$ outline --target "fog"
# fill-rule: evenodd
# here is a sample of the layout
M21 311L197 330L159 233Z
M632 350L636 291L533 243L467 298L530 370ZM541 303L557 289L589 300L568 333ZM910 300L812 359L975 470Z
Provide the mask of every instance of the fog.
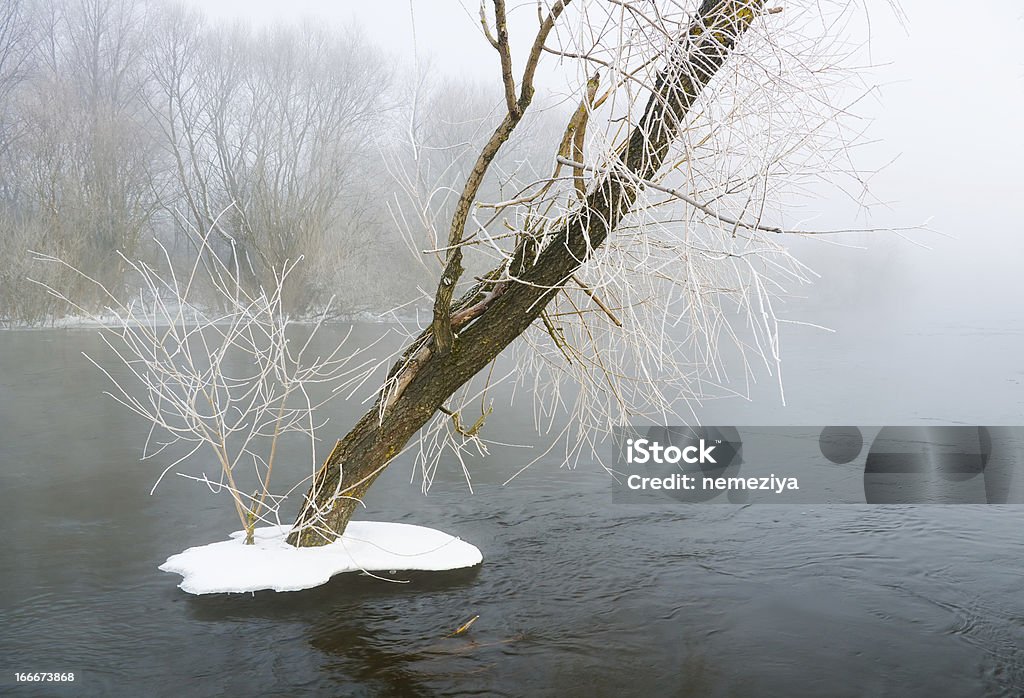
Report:
M0 328L75 323L74 312L30 278L68 294L86 314L143 308L115 330L0 331L0 505L7 529L0 607L0 650L18 683L73 670L75 695L170 695L201 684L212 694L417 694L454 693L745 695L1024 695L1021 511L1005 506L930 506L942 497L907 506L634 506L613 496L602 436L624 424L864 425L865 447L882 425L1019 425L1024 409L1024 135L1024 13L1019 0L970 3L862 0L840 33L865 69L834 96L861 137L839 191L810 176L781 191L762 186L798 135L767 131L761 111L737 127L712 78L694 130L726 138L682 144L671 184L695 197L689 204L600 172L601 156L585 164L642 202L584 266L545 239L569 244L579 212L612 215L573 162L557 178L550 169L592 67L544 55L534 102L474 199L492 218L457 240L468 252L460 290L475 288L439 332L427 334L456 197L505 107L498 57L481 30L476 0L50 0L0 1ZM170 554L258 521L293 521L310 472L326 462L316 495L351 492L341 478L374 483L357 518L428 524L481 547L486 563L464 572L339 576L317 590L184 599L156 568ZM154 319L122 252L168 278L196 263L197 230L211 231L202 259L218 278L196 286L196 312L174 297ZM766 63L717 67L778 123L799 128L801 89L773 91L777 75L742 83ZM779 478L805 465L859 494L867 462L832 457L814 429L778 433L807 435L807 461L769 463ZM964 470L924 437L912 447L950 487L991 501L979 469L1000 459L977 449ZM513 0L509 25L515 67L536 29L536 0ZM622 139L610 107L591 123L585 156L616 153ZM893 230L798 237L740 223L760 197L777 202L761 220L802 230ZM554 274L514 280L533 246L562 255ZM297 256L305 260L287 297L264 291ZM768 0L788 17L800 6L837 8L846 0ZM782 244L821 277L800 285L799 268L773 245ZM212 481L240 464L235 498ZM338 324L291 323L317 317L332 300ZM31 256L28 250L61 257L90 277ZM460 333L452 356L438 350L447 329ZM335 368L308 371L304 348ZM332 359L357 346L367 348L348 366ZM401 323L369 323L398 305ZM640 109L648 98L620 87ZM463 389L450 379L477 371Z
M988 325L1018 322L1021 316L1019 274L1024 253L1024 238L1021 234L1024 142L1018 119L1024 102L1024 15L1016 3L1006 0L985 3L985 26L999 28L980 37L953 5L939 7L924 0L907 0L899 12L875 2L850 29L851 41L865 41L863 59L875 66L864 73L865 85L876 88L854 108L864 124L866 143L855 150L855 164L870 176L863 191L847 186L850 195L872 205L864 210L839 193L823 190L819 196L795 202L803 219L817 227L927 227L903 232L787 240L791 249L822 277L814 288L799 288L787 309L792 317L841 328L846 317L925 327L957 317ZM416 70L438 81L455 80L458 90L477 90L477 113L486 113L489 95L500 95L498 59L481 32L475 3L469 1L341 3L326 0L189 2L215 26L242 23L258 28L310 25L335 28L339 36L360 34L373 53L368 60L393 82L381 110L400 110L404 84ZM548 56L538 77L539 101L555 108L537 127L555 131L564 118L558 104L578 86L578 67ZM509 19L514 59L519 62L537 20L532 2L514 5ZM371 237L383 249L399 249L404 260L412 254L390 228L392 220L380 206ZM409 263L410 282L384 300L394 305L430 280ZM361 278L344 282L364 289L374 280ZM380 177L387 176L379 162L369 166ZM155 201L152 210L173 208ZM351 307L367 307L364 298ZM361 157L382 157L366 151Z
M803 291L831 307L927 325L951 315L973 316L977 322L998 323L1004 316L1022 317L1020 273L1024 271L1024 139L1020 123L1024 97L1024 11L1012 0L984 2L985 35L978 35L959 4L908 0L898 3L906 17L901 18L884 3L870 2L870 81L879 87L872 98L858 104L858 113L871 121L867 136L876 142L858 151L858 164L867 170L879 169L869 182L871 194L882 203L862 225L927 225L931 232L909 232L904 239L889 235L849 236L842 243L867 249L852 249L818 241L799 241L800 256L824 277L816 288ZM397 62L411 61L413 44L431 69L483 81L496 81L500 73L496 55L481 35L474 2L383 0L372 3L338 3L327 0L301 0L285 3L263 0L192 1L213 17L229 21L240 19L260 24L295 22L309 17L341 24L355 21L375 43L386 48ZM510 35L527 35L535 21L532 3L520 3L511 15ZM851 210L839 197L816 202L822 218L830 223ZM565 90L554 70L542 76L541 86L556 95ZM835 316L815 319L835 323Z

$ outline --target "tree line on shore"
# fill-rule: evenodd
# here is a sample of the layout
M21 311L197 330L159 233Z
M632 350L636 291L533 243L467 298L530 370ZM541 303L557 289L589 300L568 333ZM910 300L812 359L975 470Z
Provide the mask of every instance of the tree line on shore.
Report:
M195 234L211 231L211 245L251 285L272 285L274 272L302 257L290 276L283 307L292 314L380 312L412 300L435 283L440 263L421 251L435 247L434 220L443 228L454 202L441 193L467 171L474 146L487 136L500 95L485 87L408 68L351 26L333 28L309 23L261 28L209 22L199 11L177 4L139 0L7 0L0 11L0 246L0 324L40 324L63 316L68 306L45 290L49 285L93 310L105 307L104 293L63 266L39 263L33 252L62 259L122 300L138 292L125 257L159 266L182 264L195 256ZM552 132L539 122L511 158L525 161Z

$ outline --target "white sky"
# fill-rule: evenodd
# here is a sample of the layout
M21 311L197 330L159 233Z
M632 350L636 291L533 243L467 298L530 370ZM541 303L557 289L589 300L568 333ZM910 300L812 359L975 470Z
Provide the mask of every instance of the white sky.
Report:
M458 0L375 0L368 2L357 0L219 0L211 1L187 0L188 4L202 8L208 17L215 19L244 19L256 25L301 21L307 17L341 25L354 20L379 45L399 55L410 56L414 38L412 16L416 19L415 41L421 55L429 56L444 72L458 72L484 78L489 76L495 54L483 39L472 2L463 3ZM512 16L526 19L526 14L520 11Z

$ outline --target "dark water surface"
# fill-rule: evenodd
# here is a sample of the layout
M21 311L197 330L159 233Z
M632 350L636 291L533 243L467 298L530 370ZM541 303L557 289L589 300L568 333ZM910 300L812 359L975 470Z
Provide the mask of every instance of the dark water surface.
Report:
M530 695L829 696L1024 696L1024 508L989 506L847 506L614 505L607 476L595 468L561 469L554 454L505 487L500 484L525 461L522 450L497 449L489 459L474 461L474 495L468 493L457 467L449 462L426 497L411 477L411 457L395 463L371 492L363 518L424 524L461 536L480 547L486 560L477 570L397 575L400 585L350 573L310 592L192 597L175 588L180 578L156 570L166 557L190 546L219 540L236 527L224 501L183 478L168 478L151 498L148 494L163 461L138 462L146 427L101 393L106 380L79 356L83 349L103 355L93 331L67 331L0 332L0 695L431 695L439 693ZM786 354L788 408L768 384L754 403L721 404L706 412L709 423L852 424L956 423L1019 424L1024 420L1024 324L905 328L883 344L859 332L803 336L794 354ZM492 416L493 439L529 441L529 417L523 405ZM14 672L76 672L74 685L15 685ZM334 406L338 431L361 410L357 404ZM473 615L481 616L466 636L444 637Z

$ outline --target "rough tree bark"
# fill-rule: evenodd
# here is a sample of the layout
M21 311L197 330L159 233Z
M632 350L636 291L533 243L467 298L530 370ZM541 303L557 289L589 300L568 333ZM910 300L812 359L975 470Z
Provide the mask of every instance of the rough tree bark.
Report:
M691 105L726 60L737 41L763 9L764 0L705 0L687 31L679 39L660 72L642 116L618 152L617 161L595 182L577 210L561 221L548 245L538 253L525 236L506 263L493 270L449 308L453 338L450 348L435 349L435 332L429 327L413 341L392 369L375 405L336 446L317 473L288 541L295 546L325 545L341 535L364 494L389 462L463 384L484 368L537 319L548 302L616 228L635 201L640 180L650 180L662 166L673 140L678 137Z

